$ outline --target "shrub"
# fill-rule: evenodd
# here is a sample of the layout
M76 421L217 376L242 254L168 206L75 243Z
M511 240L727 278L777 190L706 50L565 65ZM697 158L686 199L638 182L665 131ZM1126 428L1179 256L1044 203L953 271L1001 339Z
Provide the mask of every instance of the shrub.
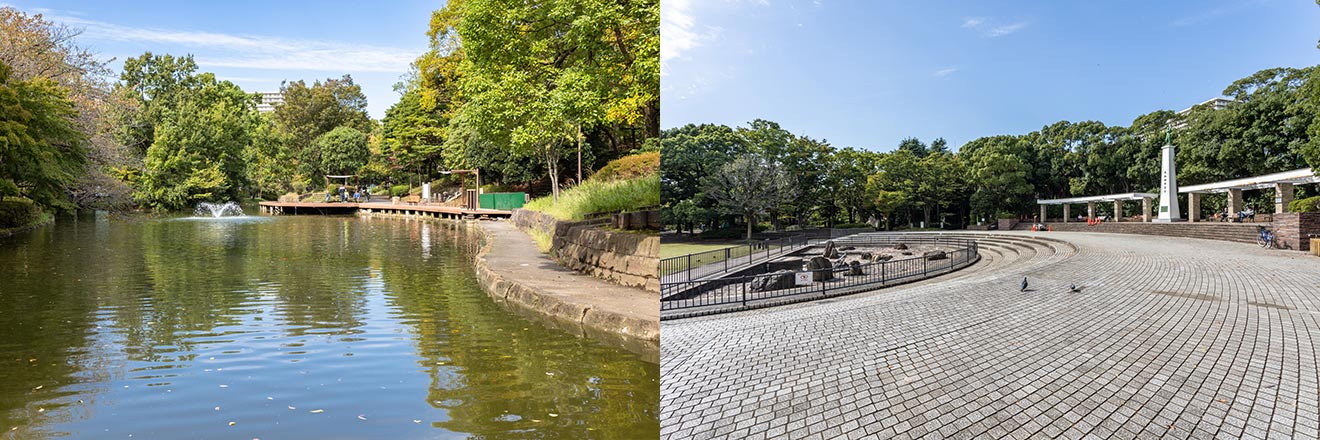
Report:
M583 184L561 192L557 203L550 195L535 199L525 205L525 209L547 213L561 220L581 220L590 214L624 212L649 207L658 206L660 201L659 174L653 174L640 178L627 180L605 181L589 179Z
M1316 212L1320 212L1320 196L1294 200L1289 204L1289 212L1307 213Z
M326 188L326 192L329 193L333 194L337 194L338 189L340 184L332 183L331 184L327 184Z
M304 193L307 189L309 185L305 182L300 181L296 181L291 184L293 191L294 192L299 194Z
M611 161L591 176L589 180L600 180L604 181L633 179L657 173L660 166L660 152L648 152L626 156Z
M37 221L40 217L40 209L31 201L19 199L7 199L0 202L0 228L9 228L27 225Z
M390 188L390 197L406 197L408 194L410 189L408 185L395 185Z

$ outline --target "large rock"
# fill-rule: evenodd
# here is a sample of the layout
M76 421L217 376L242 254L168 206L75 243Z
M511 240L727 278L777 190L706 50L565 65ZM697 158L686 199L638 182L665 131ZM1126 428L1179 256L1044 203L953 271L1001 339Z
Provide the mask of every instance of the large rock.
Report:
M870 261L872 261L874 257L872 253L870 252L863 252L859 254L859 258L863 260Z
M838 251L836 243L832 240L826 242L824 253L824 257L831 259L838 258Z
M830 259L820 256L810 258L806 268L812 272L813 281L826 281L833 278L833 268L834 266Z
M857 261L852 261L848 263L849 269L847 273L848 276L858 276L865 275L861 264Z
M879 262L888 261L893 259L893 255L885 254L877 254L872 261L875 262Z
M750 286L751 291L760 292L793 288L795 284L794 272L787 270L781 270L776 272L759 276L753 279Z
M923 254L923 257L927 260L938 260L947 259L948 257L945 251L939 250L935 250L931 251L928 251Z
M908 248L907 244L902 243L898 243L893 246L894 249L899 250L907 250Z

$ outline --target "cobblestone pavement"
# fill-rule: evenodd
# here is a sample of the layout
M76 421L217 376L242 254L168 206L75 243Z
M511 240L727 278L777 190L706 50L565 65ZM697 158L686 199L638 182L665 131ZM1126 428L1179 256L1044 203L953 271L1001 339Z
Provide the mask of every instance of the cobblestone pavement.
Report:
M1003 233L982 238L983 262L940 279L837 299L662 323L662 439L713 438L1317 438L1320 370L1320 258L1298 252L1272 251L1237 243L1146 236L1057 232L1039 235ZM1023 275L1029 277L1032 291L1018 292ZM1082 292L1067 289L1074 282Z

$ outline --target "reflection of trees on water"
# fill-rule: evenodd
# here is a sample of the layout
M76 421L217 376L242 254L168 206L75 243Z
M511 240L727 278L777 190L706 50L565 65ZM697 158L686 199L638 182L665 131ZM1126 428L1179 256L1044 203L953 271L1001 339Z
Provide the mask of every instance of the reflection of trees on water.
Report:
M239 340L262 313L277 315L283 336L359 333L366 320L367 289L385 289L385 302L412 331L418 362L431 380L426 401L448 415L434 422L441 428L487 438L526 437L529 429L564 437L632 438L658 431L658 366L637 361L630 355L517 317L486 297L477 286L465 254L472 244L465 232L450 224L382 219L326 218L287 218L271 224L252 222L198 222L159 220L131 222L65 222L9 241L0 252L0 403L0 430L18 425L17 438L49 436L51 427L95 414L73 410L80 398L90 403L114 380L128 376L169 383L171 370L191 364L208 345Z
M638 361L631 355L517 317L482 294L462 249L471 248L473 236L454 224L438 223L431 227L412 222L397 229L420 243L415 234L435 231L435 242L442 242L431 261L406 258L386 259L382 271L390 302L404 312L403 320L415 329L419 362L433 380L427 397L430 404L446 411L450 420L435 423L439 427L484 438L526 438L530 429L545 434L538 437L587 438L639 438L658 433L659 399L658 366Z
M97 271L115 272L115 268L99 266L102 262L115 256L104 247L87 246L72 252L60 243L68 233L84 239L105 231L93 230L91 223L79 228L63 227L59 234L50 227L7 240L0 252L0 303L5 308L0 314L0 430L0 438L38 438L60 435L48 426L70 421L76 416L72 410L80 399L90 400L100 390L92 388L108 380L111 373L104 367L111 362L102 347L97 345L97 296L91 293L104 288L95 277ZM106 240L122 240L129 237L105 234Z

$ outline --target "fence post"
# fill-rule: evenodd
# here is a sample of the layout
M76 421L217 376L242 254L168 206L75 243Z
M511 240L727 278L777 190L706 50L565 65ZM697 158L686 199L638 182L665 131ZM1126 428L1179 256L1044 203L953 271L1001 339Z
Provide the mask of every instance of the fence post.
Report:
M691 282L691 277L693 269L691 262L692 254L688 254L687 257L687 270L685 271L687 274L687 281Z
M927 276L928 274L928 268L927 259L924 257L922 257L923 265L923 277Z
M742 283L742 304L745 308L746 305L747 295L747 284L749 283Z
M728 266L729 260L731 256L730 249L732 248L725 248L724 269L725 272L729 271L728 270Z

